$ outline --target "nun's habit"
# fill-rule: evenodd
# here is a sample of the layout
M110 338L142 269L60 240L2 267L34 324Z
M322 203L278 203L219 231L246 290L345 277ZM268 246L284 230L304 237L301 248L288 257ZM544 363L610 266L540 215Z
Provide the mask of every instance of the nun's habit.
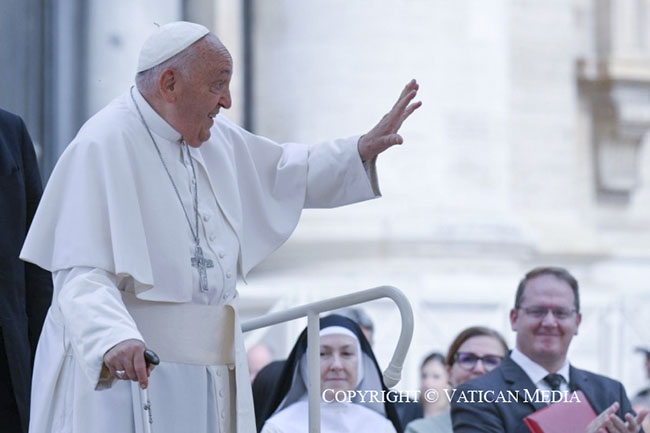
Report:
M263 416L257 420L258 428L263 433L306 433L308 429L307 362L306 356L307 340L306 328L300 336L289 357L283 370L274 393L270 395L268 403L262 411ZM344 433L348 432L361 433L393 433L402 431L396 412L392 404L387 401L383 403L366 401L361 403L361 398L357 397L350 402L337 402L327 403L321 399L321 433ZM371 348L357 324L351 320L337 315L331 315L320 319L320 335L342 334L354 337L357 342L357 350L359 357L356 389L366 391L378 391L380 396L387 396L388 391L383 382L382 376Z

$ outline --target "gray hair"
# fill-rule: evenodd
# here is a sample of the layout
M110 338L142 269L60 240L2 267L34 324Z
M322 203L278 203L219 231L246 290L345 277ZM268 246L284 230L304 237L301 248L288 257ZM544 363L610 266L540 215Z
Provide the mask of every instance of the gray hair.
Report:
M160 76L165 69L173 69L177 71L184 77L189 77L191 61L196 55L196 42L187 48L163 62L144 71L137 73L135 80L137 89L143 94L150 94L155 92Z

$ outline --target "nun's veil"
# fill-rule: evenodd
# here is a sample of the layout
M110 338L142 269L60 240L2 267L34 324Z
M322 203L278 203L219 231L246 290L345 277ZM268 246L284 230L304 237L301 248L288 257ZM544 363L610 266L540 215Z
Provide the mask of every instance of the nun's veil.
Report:
M263 424L273 415L294 403L306 394L306 388L307 378L303 378L300 366L301 359L306 356L307 342L307 328L301 334L286 362L279 379L275 382L277 386L274 391L269 397L268 402L262 411L263 416L257 420L257 430L261 431ZM359 342L361 350L363 377L355 389L367 391L377 391L379 400L387 396L388 389L384 386L382 375L370 346L358 325L353 321L345 317L333 314L320 319L320 329L335 326L345 327L354 334ZM366 395L365 402L361 403L360 398L356 396L352 401L373 410L389 419L398 433L403 431L393 404L387 401L383 403L377 402L369 402L370 398Z

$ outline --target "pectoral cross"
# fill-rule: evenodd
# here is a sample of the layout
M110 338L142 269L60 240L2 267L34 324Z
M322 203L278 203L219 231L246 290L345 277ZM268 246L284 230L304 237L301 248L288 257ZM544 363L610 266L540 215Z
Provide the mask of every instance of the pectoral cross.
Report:
M208 290L207 274L206 269L214 267L213 261L204 257L201 247L197 245L195 251L194 255L191 260L192 267L198 268L199 276L199 287L202 292L207 292Z

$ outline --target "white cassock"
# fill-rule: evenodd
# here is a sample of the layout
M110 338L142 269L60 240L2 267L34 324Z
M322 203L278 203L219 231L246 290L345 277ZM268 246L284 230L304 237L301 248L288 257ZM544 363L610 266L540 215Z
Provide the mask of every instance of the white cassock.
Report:
M131 97L127 92L91 118L64 152L50 178L20 257L53 272L54 294L36 354L32 394L30 433L127 433L140 431L137 384L129 381L113 381L102 363L104 352L125 339L161 339L163 347L168 334L174 334L183 350L161 350L161 363L151 375L149 388L155 433L255 432L255 422L237 305L236 278L245 274L289 238L304 207L334 207L379 196L373 162L363 165L357 152L357 137L310 146L292 143L280 145L245 131L221 116L216 117L210 139L199 148L190 148L198 184L199 233L203 253L214 265L207 269L208 290L199 290L197 269L191 266L195 245L180 203ZM194 219L192 168L179 143L180 135L148 105L136 89L131 91L162 153L193 225ZM188 319L217 311L234 311L230 335L213 322L210 328ZM156 319L136 320L127 298L144 305L145 313L161 306L181 307L186 316L164 313ZM222 362L204 362L214 354L202 353L204 346L229 339L233 358ZM146 335L142 327L153 324Z

